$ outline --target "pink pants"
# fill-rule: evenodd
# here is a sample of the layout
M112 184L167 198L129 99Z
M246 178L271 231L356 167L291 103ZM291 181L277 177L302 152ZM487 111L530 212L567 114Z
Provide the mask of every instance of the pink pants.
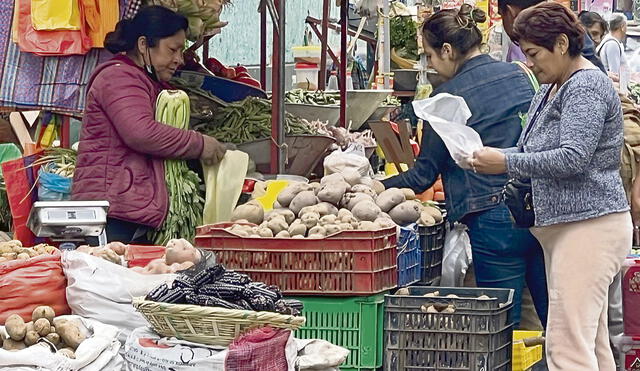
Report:
M549 308L546 341L547 362L549 371L615 371L615 363L610 346L607 324L608 289L632 245L632 224L630 214L626 212L613 214L578 222L566 223L544 227L535 227L530 230L540 242L544 251L549 294Z

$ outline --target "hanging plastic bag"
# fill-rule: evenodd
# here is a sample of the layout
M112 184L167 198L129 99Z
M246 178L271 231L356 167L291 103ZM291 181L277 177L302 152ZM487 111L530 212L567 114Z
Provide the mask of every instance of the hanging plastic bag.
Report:
M11 314L18 314L26 321L30 321L33 311L37 306L46 305L51 306L55 311L57 315L69 314L70 310L66 298L67 281L62 269L60 252L56 250L55 254L46 254L23 260L14 260L0 263L0 313L0 323L4 323Z
M69 200L71 195L71 191L73 180L72 178L62 176L46 170L44 167L39 170L38 185L38 197L39 201L56 201Z
M472 115L466 103L463 98L446 93L441 93L434 97L413 102L414 111L417 116L429 122L436 133L441 137L454 161L463 168L467 168L465 160L472 156L473 152L483 148L482 140L477 132L466 125L467 121Z
M84 55L91 49L91 40L87 35L84 25L81 24L80 30L68 30L40 31L35 29L32 22L31 11L31 2L28 0L17 0L16 3L19 7L18 18L18 44L21 51L35 54L41 56L53 56ZM79 6L80 18L84 20L84 10Z
M31 18L34 29L39 30L80 30L81 21L80 17L78 0L31 0Z
M333 152L326 157L323 164L325 176L335 173L341 173L349 169L357 171L362 177L370 176L372 171L369 161L365 154L364 146L357 143L352 143L343 151L339 149Z
M466 231L468 227L457 222L452 229L446 233L443 256L442 271L440 286L445 287L459 287L463 286L464 279L468 268L472 262L471 247L470 239Z
M204 207L203 224L213 224L223 221L229 221L240 196L248 167L249 157L245 152L239 151L227 151L225 155L220 163L212 166L203 165L206 188L205 205Z

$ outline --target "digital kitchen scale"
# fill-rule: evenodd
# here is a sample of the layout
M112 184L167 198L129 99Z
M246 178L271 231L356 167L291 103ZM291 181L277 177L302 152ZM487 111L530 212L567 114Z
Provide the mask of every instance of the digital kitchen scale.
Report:
M28 221L28 226L35 235L39 237L49 238L53 241L61 242L61 248L74 249L79 244L84 244L87 237L97 237L100 245L107 245L105 228L107 221L107 213L109 206L108 201L42 201L34 203Z

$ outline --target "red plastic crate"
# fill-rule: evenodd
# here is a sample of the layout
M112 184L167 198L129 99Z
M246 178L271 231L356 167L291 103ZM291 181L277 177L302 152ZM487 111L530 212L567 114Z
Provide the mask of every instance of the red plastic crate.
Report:
M144 267L150 262L155 259L161 258L164 256L166 247L162 246L153 246L133 245L129 245L124 259L128 262L128 268L137 267Z
M344 231L322 239L258 238L247 238L238 236L225 230L226 225L210 225L198 228L194 244L198 247L214 251L219 262L229 269L233 269L247 274L254 280L277 286L287 295L334 295L357 296L375 294L397 287L396 253L397 236L395 227L378 231Z

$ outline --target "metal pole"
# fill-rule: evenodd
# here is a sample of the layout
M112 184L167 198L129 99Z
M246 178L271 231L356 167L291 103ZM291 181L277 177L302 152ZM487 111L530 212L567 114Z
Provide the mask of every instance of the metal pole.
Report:
M263 89L267 90L267 71L266 73L267 67L267 13L266 7L263 3L260 10L260 75L260 82Z
M348 0L341 0L340 10L341 32L340 64L339 82L340 92L340 123L342 127L347 127L346 117L347 95L346 89L347 69L347 40L348 18Z
M328 35L328 26L330 14L330 0L323 0L323 11L321 40L321 60L320 65L319 86L319 90L324 90L326 86L327 76L326 77L327 61Z
M285 16L286 11L285 0L279 0L278 4L279 22L279 29L280 33L279 38L279 75L280 79L278 81L279 85L278 106L279 113L278 130L278 143L280 152L278 158L278 169L280 174L285 174L285 161L288 161L285 140L285 109L284 105L285 85L285 53L286 47Z
M390 66L390 31L389 12L390 14L389 0L383 0L383 61L383 71L381 71L385 74L384 81L384 88L389 90L390 86L389 74L391 69Z
M272 81L271 85L272 89L272 104L271 135L272 139L271 143L270 160L270 169L272 174L278 174L280 169L280 146L281 142L279 132L280 121L279 98L281 94L279 91L280 85L279 83L280 79L280 44L279 39L281 36L277 30L278 24L276 19L274 19L272 13L272 28L273 32L272 43ZM276 4L278 8L278 0L275 0Z

